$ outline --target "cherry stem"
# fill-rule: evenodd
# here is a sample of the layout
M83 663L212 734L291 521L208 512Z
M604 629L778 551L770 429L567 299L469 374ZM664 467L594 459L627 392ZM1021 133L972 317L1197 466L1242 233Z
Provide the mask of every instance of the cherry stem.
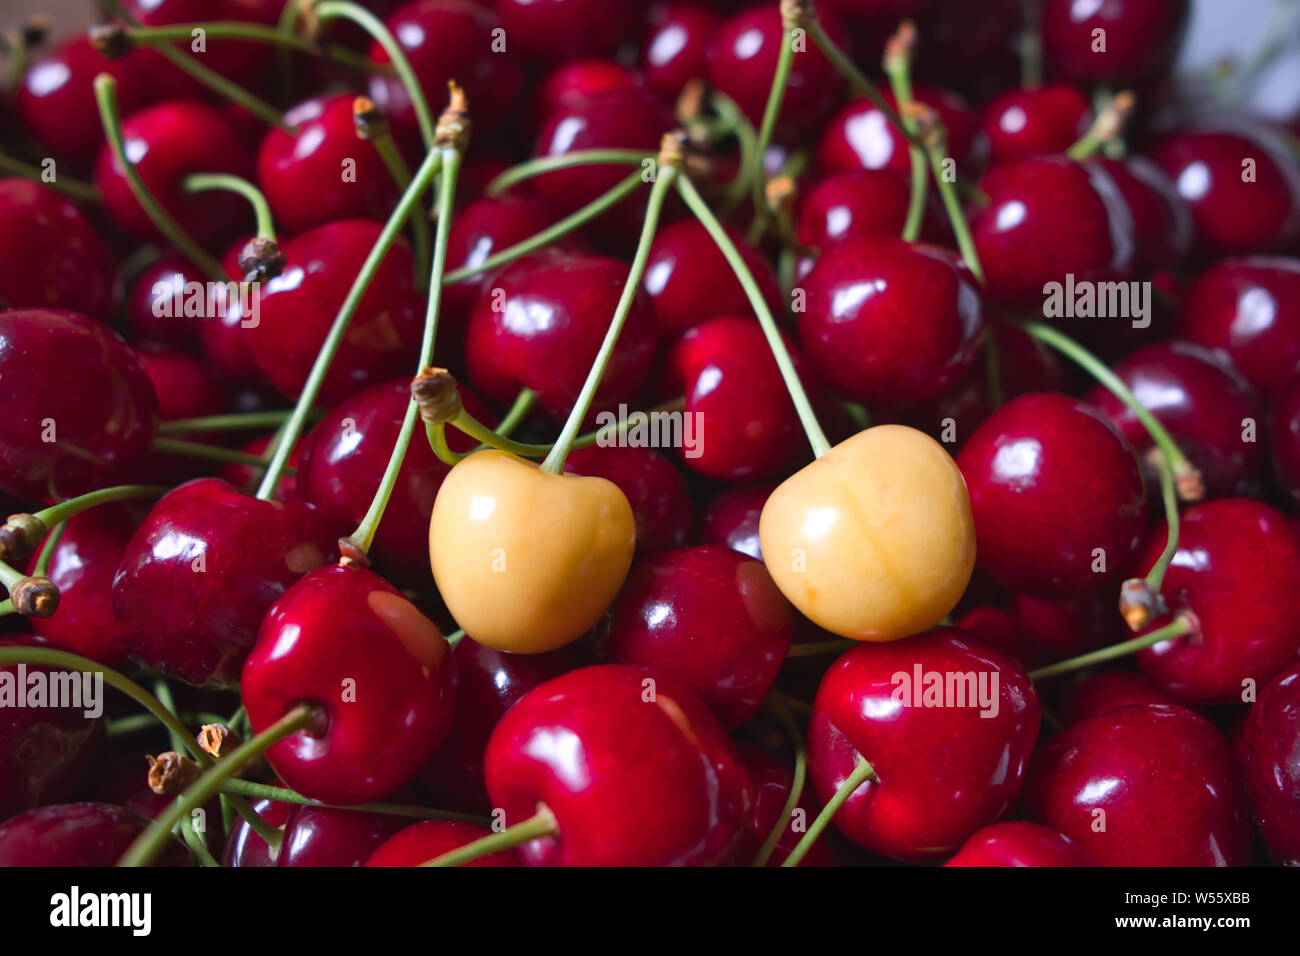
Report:
M222 784L236 773L251 759L262 754L273 745L310 724L317 717L318 707L305 704L295 707L266 729L240 745L232 753L213 764L139 835L117 864L124 867L140 867L150 865L166 845L173 827L220 792Z
M427 265L431 260L428 219L420 208L411 218L413 238L413 266L415 273L415 287L422 292L428 289ZM409 187L411 180L410 171L388 128L370 139L399 191L403 192Z
M8 591L12 592L16 585L29 577L6 562L0 560L0 584Z
M916 138L916 120L907 115L907 108L914 100L910 74L916 30L914 24L909 20L904 22L888 43L882 65L888 77L906 129ZM909 144L911 168L911 190L908 210L902 237L906 242L914 242L920 234L929 180L929 172L926 151L918 144Z
M463 267L446 273L443 280L444 284L453 284L462 282L521 257L570 233L594 219L637 189L643 181L639 171L633 173L599 197L547 228L524 240L488 257L476 265Z
M1033 90L1042 86L1042 49L1040 0L1021 0L1020 4L1022 15L1023 25L1020 37L1021 77L1021 87L1027 90Z
M535 815L522 822L499 832L482 837L463 846L421 864L422 867L450 867L459 866L491 854L516 847L542 837L553 836L559 833L557 822L552 812L544 805Z
M518 394L514 402L500 422L495 431L499 437L508 437L525 420L535 406L537 398L536 394L532 389L524 388Z
M514 185L551 171L583 165L614 165L643 166L648 161L653 162L654 156L642 150L626 149L596 149L570 152L562 155L541 157L524 162L502 172L489 183L485 191L487 196L496 197Z
M1071 159L1082 161L1092 157L1096 152L1119 139L1135 104L1134 94L1126 90L1119 93L1100 102L1093 122L1083 136L1065 151Z
M156 437L153 442L153 450L165 454L214 461L239 464L261 469L266 468L268 463L260 456L240 450L170 438Z
M41 183L65 195L70 199L98 204L102 202L102 197L98 189L92 184L56 175L47 180L45 170L28 164L0 153L0 171L18 177Z
M256 495L260 500L269 500L274 496L276 487L323 383L332 361L342 342L350 321L376 272L410 215L441 166L443 157L443 150L433 150L428 153L383 228L354 281L321 347L293 411L283 427L283 434L276 447Z
M1161 554L1144 579L1151 593L1157 595L1161 592L1165 575L1177 551L1180 534L1180 516L1177 498L1176 485L1172 469L1162 452L1152 456L1161 484L1162 499L1168 528L1166 544Z
M223 793L258 799L269 799L277 802L381 814L427 820L448 820L468 822L484 825L490 822L484 817L462 813L415 806L386 803L372 803L343 806L321 803L290 789L233 778L224 782L220 788Z
M809 826L808 830L780 866L791 867L797 866L831 822L834 816L855 791L863 784L877 779L875 772L869 763L859 757L859 763Z
M101 73L94 79L94 91L104 131L115 160L115 165L121 169L135 198L156 228L188 259L200 268L211 280L226 281L227 277L220 262L189 236L149 190L135 165L125 156L125 142L117 96L117 80L109 74Z
M771 312L751 273L733 242L687 176L683 175L678 179L678 191L687 205L705 227L733 270L759 320L802 425L816 457L821 457L832 448L819 423Z
M103 489L61 502L36 512L32 515L48 528L65 521L88 509L102 504L125 499L161 497L169 491L169 487L157 485L123 485Z
M757 132L752 124L733 99L718 90L711 90L709 96L710 104L719 117L723 126L733 134L738 141L740 156L740 172L735 176L726 193L725 210L733 209L743 198L748 189L747 181L751 171L757 169L761 175L763 167Z
M195 30L203 30L211 39L234 39L269 44L330 60L345 67L370 72L383 72L383 65L374 63L362 54L335 44L319 44L291 32L282 31L278 27L235 21L220 21L199 23L133 27L126 28L126 36L135 43L151 46L176 41L191 40Z
M109 738L129 735L144 731L152 731L157 729L157 720L152 714L138 714L107 721L105 733ZM185 712L175 716L184 723L196 724L215 723L227 723L226 718L218 714L198 711L200 712Z
M781 837L789 826L791 819L801 797L806 783L806 751L802 735L789 710L778 702L771 702L769 706L771 711L782 724L789 736L794 750L794 763L791 787L780 814L751 864L752 867L765 868Z
M37 577L48 577L49 569L55 551L67 527L67 522L62 522L53 526L52 530L48 535L33 567L32 576Z
M220 863L214 858L201 837L196 832L192 818L186 818L180 825L181 834L192 856L196 857L201 867L220 867Z
M751 157L752 167L747 170L751 188L751 198L754 206L755 218L749 233L750 242L755 242L760 239L766 228L768 210L765 194L766 177L764 159L772 139L787 88L795 54L796 32L800 25L787 16L788 3L782 3L783 32L777 65L774 73Z
M795 658L821 655L826 654L833 654L859 646L861 642L845 639L816 642L791 645L787 653L787 658Z
M495 448L522 457L544 457L552 451L554 444L538 444L517 442L497 430L491 429L476 418L462 406L461 411L445 424L457 429L469 437L477 440L485 446Z
M944 167L948 142L946 131L936 117L934 121L933 138L925 147L933 177L948 216L964 262L981 285L985 282L984 273L955 184L946 178Z
M161 423L158 430L160 434L251 429L261 429L282 425L290 416L291 412L287 410L274 410L248 413L234 413L186 419L179 419ZM317 411L317 418L324 413Z
M650 196L637 248L618 303L604 339L577 399L554 445L540 466L542 471L557 475L563 473L564 463L587 414L624 324L639 291L664 203L680 173L679 167L661 157L657 174Z
M171 689L164 678L158 676L154 681L154 695L161 705L175 717L178 711ZM189 735L179 735L169 727L168 732L171 749L178 752L184 749L183 739Z
M183 182L183 188L188 192L194 193L208 191L222 190L236 193L248 200L255 213L257 237L275 242L277 238L271 209L264 195L255 185L240 177L228 174L216 173L201 173L188 175Z
M1187 616L1179 615L1170 623L1146 634L1093 652L1030 671L1028 675L1032 682L1081 669L1093 665L1129 655L1160 642L1190 633L1194 624Z
M876 86L854 65L852 61L834 42L825 30L819 19L812 17L807 25L809 35L836 69L849 81L850 85L858 94L867 98L884 114L887 119L911 145L922 145L917 138L905 125L897 112L884 98Z

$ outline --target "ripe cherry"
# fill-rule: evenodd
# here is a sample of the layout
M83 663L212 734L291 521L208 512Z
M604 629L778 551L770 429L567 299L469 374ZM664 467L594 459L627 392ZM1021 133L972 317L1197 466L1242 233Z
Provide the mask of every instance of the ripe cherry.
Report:
M828 123L817 148L818 165L827 173L840 173L863 169L890 169L910 175L910 156L907 142L888 117L868 99L860 98L845 105ZM946 90L918 85L913 90L915 101L935 110L948 133L949 153L963 169L968 162L977 162L981 150L977 145L978 124L974 114L960 96ZM891 92L884 91L882 96L895 111L897 104Z
M794 781L789 759L782 759L752 744L743 741L739 746L740 755L754 785L755 797L751 814L733 854L734 864L749 867L783 812ZM788 822L765 865L773 867L780 866L800 840L807 824L813 820L821 809L810 787L805 787ZM836 866L836 861L829 847L830 841L825 835L809 849L797 865L807 867Z
M1191 250L1195 235L1191 210L1171 180L1159 166L1143 156L1131 155L1121 159L1095 157L1088 162L1104 170L1118 190L1133 222L1136 246L1133 264L1133 274L1144 275L1156 270L1179 264Z
M649 13L649 27L642 49L640 62L647 82L665 98L675 100L688 81L704 75L709 47L722 22L718 14L704 4L692 2L671 2L653 6Z
M1282 488L1296 503L1300 503L1300 375L1294 375L1278 395L1270 412L1270 428L1269 439L1275 476Z
M548 72L528 104L528 114L535 128L554 112L595 97L623 92L636 92L644 89L644 81L636 72L613 59L591 58L569 62L558 66Z
M684 478L661 453L650 448L595 445L570 452L565 463L566 471L574 474L605 478L617 486L626 496L633 511L636 527L636 556L641 557L685 546L692 539L695 526L694 510Z
M1063 152L1086 132L1091 122L1092 105L1087 97L1075 86L1068 84L1050 84L1033 89L1010 88L989 101L982 110L980 124L989 143L990 157L994 163L1047 154Z
M907 215L909 200L908 175L891 169L849 171L828 177L817 184L801 201L796 230L797 240L805 247L825 251L845 241L879 237L895 237L902 233Z
M222 465L217 476L235 489L251 494L256 491L263 473L263 469L237 462L229 462ZM280 501L303 500L298 491L297 475L285 473L279 480L273 500ZM265 458L274 434L266 434L247 442L239 451ZM292 450L287 463L288 467L297 471L301 466L302 443Z
M727 489L719 493L709 501L703 517L700 537L703 544L725 546L762 561L759 537L759 522L763 506L776 486L768 484L761 484Z
M256 832L240 817L233 822L227 837L221 858L222 867L275 867L276 856ZM273 827L279 828L283 827L292 809L291 805L265 799L251 801L252 809Z
M530 58L545 63L554 63L590 56L610 54L631 31L640 16L640 4L609 4L599 0L498 0L497 11L510 42Z
M1068 837L1057 831L1037 824L1024 822L1003 822L984 827L969 838L958 852L943 865L950 867L965 867L1016 866L1031 867L1054 866L1088 866L1087 862Z
M1128 638L1124 623L1116 612L1115 595L1107 588L1061 599L1050 599L1027 594L1015 594L1007 601L1023 638L1022 662L1029 666L1043 665L1081 655Z
M102 803L71 803L39 807L14 816L0 824L0 867L112 867L150 823L148 819L130 810ZM170 839L154 865L171 867L192 865L191 859L179 842Z
M321 806L296 805L289 811L285 821L282 843L275 862L276 867L360 867L383 842L409 824L409 818L398 816Z
M1115 86L1139 84L1157 78L1169 69L1181 45L1189 19L1190 5L1186 0L1097 0L1085 4L1072 0L1046 0L1041 13L1043 56L1054 72L1074 82Z
M197 310L198 298L194 297L189 316L185 314L186 295L196 289L189 283L204 283L206 279L198 268L179 255L172 254L162 257L141 270L128 290L123 303L123 318L125 327L133 341L152 341L184 349L193 349L199 344L200 328L204 321L202 316L193 314ZM214 292L214 301L225 301L224 294ZM204 287L204 310L208 290ZM175 309L179 299L182 309Z
M491 834L487 828L466 821L429 820L406 827L383 842L363 864L367 867L404 867L417 866ZM479 857L462 865L478 867L514 867L522 865L516 852L512 848Z
M1150 678L1139 672L1127 670L1111 670L1092 674L1067 691L1060 715L1067 726L1107 712L1138 704L1171 704L1176 703L1157 688Z
M1262 689L1258 699L1250 708L1239 744L1240 762L1249 799L1261 837L1272 859L1280 865L1296 866L1300 859L1300 702L1296 699L1300 693L1300 665L1288 668Z

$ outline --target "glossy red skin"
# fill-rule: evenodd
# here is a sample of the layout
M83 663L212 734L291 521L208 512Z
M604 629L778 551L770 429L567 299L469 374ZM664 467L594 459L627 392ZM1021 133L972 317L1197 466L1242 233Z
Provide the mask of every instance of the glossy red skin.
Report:
M857 98L841 108L827 124L817 147L818 166L824 171L833 174L862 169L890 169L910 175L910 155L907 143L885 115L869 99ZM948 132L950 153L960 168L976 157L977 119L963 99L950 91L919 84L913 90L915 100L935 110ZM890 91L884 89L881 94L889 105L896 110L896 101Z
M504 716L491 735L485 760L485 779L493 806L504 810L507 825L532 817L543 803L556 817L559 834L526 843L518 851L528 865L705 865L721 861L735 843L751 810L754 793L747 771L726 732L680 680L670 675L636 667L597 664L548 681L527 694Z
M277 743L267 751L267 759L286 785L320 802L348 805L379 800L410 781L442 742L450 726L457 671L449 647L435 626L395 589L375 573L331 564L306 576L281 596L269 609L241 676L241 694L255 733L265 729L300 702L313 701L328 714L324 720ZM355 700L343 701L340 688L345 680L354 680Z
M757 559L762 559L758 530L762 507L776 486L769 484L730 488L720 492L709 501L703 517L700 538L703 544L728 547Z
M613 93L636 92L643 89L645 85L639 74L613 59L591 58L561 64L548 72L529 102L528 115L533 127L539 126L552 112L591 98Z
M332 559L337 552L337 537L313 508L300 502L263 502L241 493L218 479L198 479L169 492L155 505L128 543L113 584L114 613L125 626L129 654L143 665L192 683L226 687L235 683L267 609L300 576ZM202 573L193 564L202 557Z
M1060 712L1061 719L1069 726L1098 715L1133 705L1148 704L1175 704L1173 700L1159 690L1151 680L1140 672L1124 670L1112 670L1093 674L1069 689Z
M478 130L484 133L499 130L510 115L524 81L517 58L494 48L502 23L489 5L462 0L417 0L397 8L385 21L416 75L435 120L447 104L447 81L456 80L464 89ZM370 98L408 138L418 136L418 122L401 78L376 73L369 80ZM371 42L368 55L372 63L385 64L390 60L378 42ZM519 34L507 32L508 50L523 42Z
M1205 271L1187 290L1177 321L1180 336L1226 354L1239 371L1266 395L1275 395L1287 381L1300 359L1300 259L1257 256L1223 260Z
M831 176L818 183L801 201L795 235L802 246L825 251L845 241L881 237L896 237L902 233L909 205L909 177L893 169L851 171Z
M1243 441L1244 422L1251 418L1262 432L1265 411L1259 395L1234 368L1218 362L1208 350L1194 344L1176 341L1152 345L1134 353L1112 367L1140 402L1169 431L1177 445L1201 473L1208 498L1259 493L1265 452L1262 434L1253 441ZM1098 384L1088 394L1085 399L1112 419L1139 455L1146 455L1155 444L1134 413L1108 390Z
M1025 650L1021 660L1028 666L1038 666L1072 658L1131 637L1117 611L1114 592L1104 589L1057 600L1019 593L1010 597L1008 604L1023 636Z
M949 867L1076 867L1089 865L1068 837L1059 832L1037 824L1025 822L1004 822L990 825L975 833L944 866Z
M793 781L790 758L782 759L745 741L738 745L741 757L754 785L755 799L751 814L733 854L734 866L750 866L783 812ZM808 825L822 809L806 784L795 808L803 812L803 832L794 831L794 814L782 833L765 865L769 867L779 867L801 839ZM829 839L825 833L810 848L798 865L805 867L824 867L837 865L829 846Z
M1067 274L1073 274L1076 282L1113 281L1125 277L1131 268L1135 245L1132 218L1117 187L1101 169L1058 156L1032 158L995 166L980 180L980 187L989 197L989 203L972 216L970 231L986 276L989 296L1004 305L1041 310L1045 300L1044 285L1050 282L1065 283ZM1097 321L1119 322L1124 318L1111 318Z
M463 821L430 820L407 826L381 844L363 864L367 867L414 867L487 836L493 832L476 824ZM507 849L476 858L462 865L473 867L516 867L522 865L514 849Z
M1276 398L1270 411L1269 442L1274 473L1279 484L1295 503L1300 504L1300 375L1295 375L1282 389Z
M0 312L0 378L5 382L6 413L0 421L0 489L28 502L50 503L117 483L150 448L157 426L157 403L149 378L135 353L112 330L79 313L47 309L15 309ZM52 420L55 441L43 441Z
M288 261L281 275L261 286L260 322L243 329L256 366L286 396L297 397L334 320L364 262L381 233L381 224L362 220L348 220L329 224L291 238L280 246ZM322 386L318 402L330 406L376 382L410 372L411 356L417 354L424 318L424 298L414 289L412 254L404 242L397 241L384 258L357 309Z
M1009 89L990 100L982 109L980 121L981 128L988 140L991 161L999 162L1046 154L1063 152L1086 132L1091 122L1092 103L1077 87L1069 84L1050 84L1034 89Z
M763 4L739 12L723 23L714 34L707 50L705 76L712 87L729 96L756 127L760 126L785 35L780 12L776 5ZM796 48L784 99L777 120L779 134L788 137L804 135L818 128L834 108L845 86L843 78L815 43L807 42L802 49ZM827 32L843 50L847 34L831 10L819 9L818 14Z
M0 867L112 867L150 823L148 819L125 808L99 803L69 803L41 807L24 812L0 823ZM153 865L166 867L191 866L192 862L186 850L173 839L169 839Z
M525 694L541 684L576 668L590 663L591 655L585 642L576 642L556 650L540 654L514 654L489 648L465 636L456 644L453 654L456 663L457 685L451 728L446 740L419 775L437 806L486 815L494 808L488 797L484 776L484 758L490 736L503 715Z
M651 448L596 445L570 452L565 462L565 470L576 474L606 478L620 488L631 504L636 525L636 556L641 557L685 546L692 539L696 521L694 509L683 477L662 453Z
M647 82L664 97L675 100L687 82L696 77L704 76L709 45L722 23L720 16L706 5L693 2L673 2L652 7L649 16L649 28L642 47L640 63Z
M545 63L557 63L582 57L610 54L633 29L644 7L643 0L611 4L601 0L497 0L496 9L509 38L512 50L519 50L531 59Z
M1186 0L1108 0L1087 4L1071 0L1046 0L1041 13L1043 57L1052 72L1074 82L1118 86L1140 83L1161 75L1170 67L1181 45L1189 17L1190 5ZM1097 28L1105 31L1105 52L1093 52L1094 32Z
M1027 676L1013 660L954 629L937 629L903 641L852 648L831 665L817 691L807 735L809 778L820 800L828 801L854 770L860 756L871 764L880 781L861 784L842 806L834 821L839 830L864 849L900 860L925 860L950 854L976 830L996 819L1016 798L1038 733L1041 709ZM924 672L942 673L985 672L998 674L998 715L984 718L978 706L918 707L898 702L893 696L905 689L893 681L893 675L905 672L910 680L918 663Z
M1139 704L1109 711L1070 726L1047 743L1037 756L1025 789L1026 804L1035 818L1067 835L1093 866L1248 866L1253 856L1253 839L1239 779L1228 744L1209 721L1177 705ZM1096 811L1104 811L1104 830L1094 829L1103 818Z
M361 867L374 850L401 829L409 825L409 818L328 807L296 805L289 812L285 822L283 842L275 863L276 867Z
M1300 539L1283 514L1265 504L1244 499L1223 499L1201 503L1182 512L1178 548L1160 589L1173 612L1188 608L1195 616L1195 629L1191 634L1161 642L1137 654L1138 663L1163 691L1184 705L1241 703L1248 678L1257 688L1295 660L1300 649L1300 588ZM1146 542L1138 568L1144 573L1152 567L1168 539L1163 522ZM1168 624L1162 618L1155 625Z
M126 0L125 5L130 13L147 26L212 22L253 22L268 25L275 24L279 11L269 12L269 3L250 2L246 0ZM202 53L203 63L225 77L246 87L258 87L273 55L269 44L210 37L205 40L206 50ZM191 91L187 95L211 94L204 85L165 61L157 53L151 53L150 75L180 90Z
M660 228L652 242L642 284L653 305L658 328L666 340L710 319L723 315L754 315L743 288L720 251L701 223L693 217ZM775 272L769 262L737 232L725 226L773 313L780 316L785 310Z
M931 399L956 383L972 362L983 325L979 291L954 254L936 247L883 238L844 242L823 255L805 279L806 307L798 314L800 339L810 359L834 386L856 400L872 404L904 404Z
M1119 191L1133 221L1136 248L1132 271L1139 276L1157 269L1171 267L1181 262L1190 252L1195 236L1194 225L1190 208L1166 173L1148 158L1137 155L1130 155L1121 159L1111 159L1099 156L1088 161L1105 171Z
M227 867L271 867L276 865L276 861L267 845L248 825L242 818L236 817L228 834L221 858L221 865ZM277 828L283 827L292 809L291 805L265 799L250 801L253 809L270 825Z
M111 320L121 290L113 259L87 219L74 203L48 187L22 179L0 179L0 301L8 308L32 308L47 307L80 312L105 323Z
M1260 835L1273 861L1281 865L1294 866L1300 863L1300 664L1281 673L1261 691L1258 700L1250 707L1239 743L1240 762L1249 800Z
M127 116L122 125L126 156L133 162L146 185L165 210L174 217L184 232L201 243L227 236L251 216L246 199L224 190L189 193L182 186L184 178L193 173L226 173L248 178L253 170L252 154L230 121L217 109L195 101L169 100ZM105 144L100 153L94 178L102 194L106 212L118 226L137 239L160 242L163 238L133 194L110 148Z
M263 474L262 470L252 466L232 462L223 465L216 476L238 490L251 494L255 493ZM298 491L298 482L296 474L287 474L282 476L278 483L273 500L280 501L303 500ZM251 440L239 449L245 453L261 456L265 454L274 434L267 434ZM298 443L291 452L287 464L289 468L298 469L301 465L301 455L303 443Z
M123 303L123 322L133 341L151 341L185 349L193 349L199 345L199 329L204 320L200 316L166 315L167 310L174 312L175 298L178 292L184 304L186 283L207 281L199 269L178 255L171 254L148 265L140 272L128 290ZM155 314L155 308L165 314Z
M216 415L233 411L231 397L214 368L194 355L172 347L144 341L137 346L137 354L153 385L158 401L160 422ZM213 463L188 456L155 451L134 466L134 475L151 483L174 485L214 471ZM223 436L212 432L184 432L169 434L171 438L219 444Z
M1141 543L1147 519L1145 486L1131 447L1099 412L1069 396L1034 392L1008 402L983 423L955 458L970 491L977 543L977 567L1005 587L1046 597L1062 597L1098 589L1127 572ZM1105 549L1105 572L1093 572L1095 548Z
M792 608L760 562L729 548L705 545L669 551L635 563L601 630L598 655L602 661L640 666L671 673L684 680L724 727L733 731L757 714L791 648Z
M1161 140L1148 149L1148 155L1167 174L1190 209L1195 227L1196 251L1206 257L1273 251L1290 245L1300 234L1300 171L1270 130L1243 128L1182 131ZM1255 181L1243 182L1243 160L1255 160Z
M0 707L0 821L30 808L67 799L75 795L86 776L97 744L101 721L85 716L85 708L30 706L19 707L15 705ZM76 646L66 646L37 635L0 636L0 646L31 646L78 652ZM0 667L14 694L19 692L19 664ZM51 676L67 672L35 665L23 665L31 693L30 676L38 672Z
M519 258L494 279L473 311L468 331L468 367L471 381L485 398L504 406L512 402L521 388L528 387L537 393L538 406L556 418L566 415L577 398L606 333L628 273L628 266L616 260L595 256L543 252ZM631 410L648 378L654 358L656 336L651 305L647 297L637 293L593 402L593 412L627 403Z

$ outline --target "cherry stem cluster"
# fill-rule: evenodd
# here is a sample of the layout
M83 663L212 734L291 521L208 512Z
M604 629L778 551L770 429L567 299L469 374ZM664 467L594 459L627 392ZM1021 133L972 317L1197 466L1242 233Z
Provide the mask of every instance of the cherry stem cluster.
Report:
M419 865L426 867L450 867L459 866L491 854L516 847L543 837L556 835L559 831L555 816L543 805L533 817L500 831L478 839Z
M1079 670L1094 665L1129 655L1158 643L1190 633L1194 626L1192 620L1184 615L1177 615L1171 622L1146 634L1083 655L1030 671L1028 675L1032 682Z
M221 190L235 193L244 197L251 205L255 216L257 237L275 242L277 238L271 209L263 193L253 184L238 176L222 173L190 174L184 179L183 186L187 192L195 193L204 191Z
M807 767L806 750L802 734L788 709L779 702L774 701L769 704L769 708L787 732L794 750L793 774L789 793L780 813L751 864L752 867L766 867L781 837L786 831L805 788Z

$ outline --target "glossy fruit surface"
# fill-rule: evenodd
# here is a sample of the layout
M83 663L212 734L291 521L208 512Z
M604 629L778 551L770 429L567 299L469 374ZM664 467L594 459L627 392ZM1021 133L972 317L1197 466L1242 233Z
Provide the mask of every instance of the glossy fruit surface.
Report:
M1077 87L1067 84L1051 84L1034 89L1011 89L994 98L983 109L981 127L989 142L991 159L995 162L1019 159L1031 156L1063 152L1086 132L1091 120L1092 104Z
M544 62L556 62L583 56L611 53L620 41L630 30L640 9L640 4L608 4L598 0L499 0L496 6L504 28L528 57Z
M675 99L687 82L696 77L704 75L709 44L721 23L719 15L706 4L687 1L655 4L649 11L650 27L646 35L641 54L641 64L647 82L663 96Z
M632 508L636 524L637 556L641 557L685 546L692 538L695 526L695 513L686 484L681 474L662 453L652 448L598 444L570 452L565 464L566 471L574 474L604 478L614 484L623 492Z
M1043 54L1053 71L1078 83L1132 84L1148 80L1169 68L1180 46L1189 18L1190 4L1185 0L1047 0L1042 9Z
M887 115L868 99L858 98L848 103L828 122L817 148L818 163L827 173L838 173L861 169L891 169L910 175L910 155L906 140L894 127ZM913 90L915 100L935 110L949 134L950 153L961 168L972 159L978 126L974 115L961 97L949 91L917 84ZM881 96L896 111L896 102L891 91L885 90Z
M275 863L276 867L358 867L363 865L371 853L386 840L409 823L410 818L329 807L298 805L290 809L284 824L283 841Z
M487 828L465 821L431 820L407 826L386 840L376 848L363 865L370 867L400 867L417 866L492 833ZM515 850L504 850L469 861L462 865L476 867L510 867L522 865Z
M1278 482L1293 501L1300 503L1300 375L1295 375L1281 390L1270 412L1269 441L1272 455L1271 459Z
M801 199L796 229L797 238L802 245L824 251L848 240L900 235L906 222L910 188L908 175L891 169L851 171L824 178Z
M1093 674L1074 686L1067 692L1060 716L1067 726L1106 712L1137 704L1174 704L1173 700L1159 690L1151 680L1140 672L1128 670L1111 670Z
M1084 866L1088 864L1069 839L1059 832L1037 824L1022 822L1005 822L990 825L975 833L945 865L951 867L1023 866L1028 867L1053 866Z
M754 785L755 797L751 816L733 853L735 865L749 866L783 813L794 780L789 759L778 757L747 742L739 744L741 757ZM815 819L820 807L810 787L806 785L786 826L765 866L779 867L799 841L809 821ZM830 847L833 837L824 833L800 861L799 866L812 867L837 865Z
M1250 708L1239 746L1243 774L1254 817L1270 857L1278 864L1294 866L1300 861L1300 666L1291 666L1260 691L1259 698Z
M101 803L70 803L40 807L12 817L0 824L0 866L9 867L31 866L46 867L112 867L150 823L147 818L123 808ZM191 866L189 855L179 843L171 840L157 859L156 866Z

